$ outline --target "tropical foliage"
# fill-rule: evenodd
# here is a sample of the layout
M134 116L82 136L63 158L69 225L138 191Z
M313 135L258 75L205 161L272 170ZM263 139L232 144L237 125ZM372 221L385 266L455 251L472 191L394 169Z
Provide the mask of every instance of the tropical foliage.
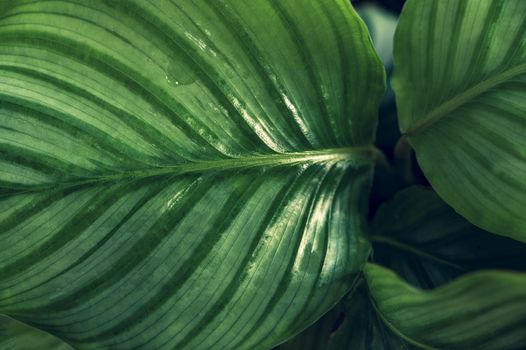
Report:
M196 1L10 0L0 2L0 315L0 348L13 349L278 349L524 349L526 345L526 4L523 0L408 0L398 21L372 7L362 8L359 16L348 0L236 0ZM392 35L381 27L396 28L391 58Z

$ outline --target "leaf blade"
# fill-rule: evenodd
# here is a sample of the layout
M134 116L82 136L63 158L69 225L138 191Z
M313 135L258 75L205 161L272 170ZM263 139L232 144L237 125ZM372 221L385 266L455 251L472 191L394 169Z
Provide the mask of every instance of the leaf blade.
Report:
M312 3L305 0L301 12L292 3L223 1L210 3L180 2L21 1L9 7L0 21L0 97L1 211L0 309L7 314L59 336L80 348L150 347L159 348L267 348L295 334L322 315L347 292L371 249L364 233L366 200L372 171L371 150L377 105L384 86L384 73L363 24L346 1ZM354 89L351 82L364 79L369 83L364 89ZM319 30L311 35L304 33L314 22Z
M469 274L437 289L430 291L424 291L410 286L391 271L375 264L368 264L365 270L369 288L378 309L387 320L389 325L413 342L432 348L462 349L468 347L474 349L521 349L526 341L524 334L525 297L524 293L525 275L520 273L491 270Z
M456 1L409 2L403 12L395 41L395 69L393 84L400 110L400 126L416 153L417 158L427 178L443 199L471 222L488 231L523 241L526 224L524 220L526 184L523 175L526 163L526 148L523 141L524 127L524 81L526 74L524 36L524 4L520 1L494 1L496 2Z

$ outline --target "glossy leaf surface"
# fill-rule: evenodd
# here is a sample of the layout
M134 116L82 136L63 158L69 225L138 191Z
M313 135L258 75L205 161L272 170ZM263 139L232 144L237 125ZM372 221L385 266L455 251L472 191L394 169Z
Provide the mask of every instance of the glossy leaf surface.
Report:
M78 1L18 1L4 7L0 22L0 311L57 335L79 348L114 349L266 349L296 334L327 311L347 292L370 251L363 232L367 195L371 177L371 148L378 104L384 88L384 73L364 26L347 1L118 1Z
M526 274L493 270L471 273L432 291L426 291L412 287L391 271L378 265L368 264L365 269L365 273L369 289L379 313L394 332L424 349L496 349L523 349L526 345Z
M394 270L412 284L424 288L435 287L469 271L492 268L526 271L526 244L504 237L500 237L484 231L471 224L440 199L432 190L417 186L413 186L398 192L392 200L381 206L375 216L372 226L374 249L374 260Z
M431 184L442 198L475 225L492 232L526 242L526 13L526 2L521 0L476 1L439 0L420 1L407 1L401 16L395 37L394 52L395 71L392 82L396 95L401 130L415 150L418 161Z

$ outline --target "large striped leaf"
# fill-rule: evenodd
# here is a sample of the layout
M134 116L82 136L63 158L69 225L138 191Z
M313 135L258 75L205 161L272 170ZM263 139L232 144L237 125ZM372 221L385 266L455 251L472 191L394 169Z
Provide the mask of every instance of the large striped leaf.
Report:
M450 283L431 291L426 291L412 287L391 271L374 264L366 264L365 273L369 289L377 309L384 320L394 332L423 349L430 349L517 350L526 348L526 274L493 270L489 270L468 274Z
M365 28L346 0L301 1L98 1L19 1L4 3L0 17L0 295L0 311L57 335L80 349L266 349L292 336L326 312L348 291L368 255L370 246L363 234L365 204L371 176L371 146L375 124L375 112L384 87L384 75Z
M372 226L372 240L374 244L374 261L394 270L412 284L424 288L435 287L469 271L492 268L526 271L526 244L506 237L497 236L482 230L471 224L440 199L433 191L417 186L412 186L397 193L392 200L382 205L376 214Z
M471 222L491 232L526 241L526 4L524 0L433 0L425 1L409 0L404 8L395 37L393 86L396 94L401 129L416 152L417 159L429 181L443 199Z

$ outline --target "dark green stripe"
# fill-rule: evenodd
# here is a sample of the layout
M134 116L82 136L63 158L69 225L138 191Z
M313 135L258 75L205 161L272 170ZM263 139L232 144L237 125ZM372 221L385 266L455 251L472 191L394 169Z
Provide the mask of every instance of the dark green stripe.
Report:
M0 144L0 157L5 161L33 169L37 172L45 174L52 177L58 177L69 176L68 180L76 176L97 175L89 172L84 168L82 168L70 163L66 163L59 159L43 154L39 154L24 148L13 146L6 144ZM12 186L8 186L9 189Z
M129 156L130 148L117 142L114 138L109 139L107 134L101 132L96 128L86 123L79 119L71 118L64 114L39 104L6 96L0 94L0 98L5 98L0 101L0 105L3 109L26 115L57 130L68 133L73 138L80 141L105 155L110 157L117 167L127 169L132 164L136 165L136 159ZM38 166L46 169L47 165L42 164ZM83 168L82 173L87 174ZM140 157L145 157L141 153Z
M31 251L20 258L13 261L0 269L0 276L6 279L29 268L38 262L48 257L63 247L69 242L79 236L105 211L115 203L119 199L121 195L129 191L127 187L121 185L107 191L100 195L95 195L84 205L84 209L72 217L63 227L50 237L43 243L34 247Z
M310 309L316 311L320 309L313 303L315 294L320 286L320 282L318 279L313 286L302 308L298 308L303 311L297 315L291 323L293 325L299 325L290 331L291 336L305 327L305 320L313 319L313 312L307 314L305 311ZM332 184L328 184L329 189L324 191L326 192L334 193L336 197L338 193L347 193L341 188L351 185L345 181L350 174L354 172L351 168L347 168L343 173L337 174L342 171L336 167L335 172L333 167L325 179L328 181L335 182ZM327 224L324 228L325 239L323 241L323 248L318 250L322 252L321 262L315 275L320 276L322 272L327 253L328 245L331 236L329 231L331 219L330 215L327 219ZM327 289L325 294L325 298L319 298L323 303L326 300L330 300L328 297L331 290ZM345 247L340 247L339 254L350 255ZM333 198L333 203L331 206L330 214L332 212L334 203L338 198ZM350 207L350 203L349 201L345 207Z
M318 117L313 120L315 125L312 131L316 133L325 145L332 145L334 140L338 140L335 129L328 126L329 123L318 123L315 121L333 120L333 115L329 113L326 102L320 89L322 84L315 70L316 65L311 55L308 51L308 46L305 41L301 31L297 26L293 19L287 12L280 1L269 0L269 3L277 14L287 31L293 43L296 44L296 49L302 61L307 76L311 84L311 88L315 95L317 101L316 105L321 109L318 111L308 111Z
M309 295L304 302L302 307L297 308L297 313L290 325L295 325L288 331L291 336L297 332L305 328L306 322L314 320L314 316L320 316L316 313L318 309L316 305L312 304L313 296L319 286L319 280L315 280L310 287ZM319 185L319 189L313 194L312 205L316 204L319 193L336 193L341 185L347 185L343 181L347 172L342 172L336 166L328 170L328 174L324 177ZM319 235L324 235L324 242L323 257L320 261L315 275L319 276L323 269L329 237L329 228L330 222L325 227L322 232L318 232ZM258 325L262 324L267 320L277 304L270 302L271 308L267 307L267 311L263 313L259 320L254 324ZM249 339L251 335L257 326L254 326L252 330L247 333L242 341L235 346L239 346ZM273 328L269 329L267 335L263 336L262 341L270 335L279 324L279 319L275 324ZM345 247L340 247L340 254L348 255ZM310 221L311 214L315 207L313 206L310 210L307 220ZM282 296L277 293L274 297L276 301ZM305 291L306 286L302 284L301 288ZM328 288L326 295L331 291ZM292 271L291 266L287 271ZM283 286L283 281L278 285ZM340 172L337 175L333 172ZM283 292L285 291L286 287L284 287ZM295 261L293 257L292 263ZM322 303L326 300L322 299ZM329 222L332 219L328 218ZM332 290L333 294L336 291ZM345 292L345 289L340 292Z
M510 66L514 63L516 57L517 59L517 64L521 64L519 60L526 44L524 37L526 32L526 16L525 16L520 27L517 31L514 38L511 43L508 50L503 57L503 62ZM526 8L524 8L521 13L526 13ZM524 1L520 4L524 6Z
M360 81L352 78L349 72L351 68L348 62L352 62L347 53L343 40L343 35L340 31L335 18L337 16L344 20L343 15L340 11L336 11L336 13L331 12L326 2L320 1L319 5L329 23L338 47L339 58L341 70L342 94L339 101L341 110L339 114L337 110L333 115L333 118L336 122L337 127L341 128L335 135L340 144L348 144L349 140L345 140L348 133L352 135L351 140L352 144L356 144L356 141L352 134L352 128L348 124L348 117L353 115L352 104L351 82ZM346 41L345 44L357 50L354 46L354 41ZM352 31L355 28L345 28Z
M55 202L69 195L79 188L67 188L69 189L55 191L48 195L37 198L23 206L9 216L0 223L0 236L11 230L15 227L19 225L48 207Z
M484 31L481 33L475 33L477 40L473 53L475 57L475 61L471 62L469 66L468 65L467 79L478 81L483 80L484 76L482 73L482 67L485 67L489 52L490 52L490 47L493 47L492 40L493 42L495 31L489 29L498 24L496 23L501 13L503 4L502 0L495 0L490 2L490 7L485 18L480 22L485 23ZM427 59L426 62L431 62L431 59ZM483 2L479 2L480 6L482 6ZM433 3L437 3L435 0ZM433 57L431 54L429 57Z
M441 85L445 82L447 83L447 79L450 79L452 75L451 69L454 67L454 59L459 49L463 49L458 47L459 39L462 26L464 17L468 3L468 1L460 1L455 4L456 5L452 30L453 36L448 38L447 47L447 54L444 62L445 70L442 75L441 79L442 79L440 86L446 91L448 91L449 87ZM442 98L446 98L450 96L442 96Z

